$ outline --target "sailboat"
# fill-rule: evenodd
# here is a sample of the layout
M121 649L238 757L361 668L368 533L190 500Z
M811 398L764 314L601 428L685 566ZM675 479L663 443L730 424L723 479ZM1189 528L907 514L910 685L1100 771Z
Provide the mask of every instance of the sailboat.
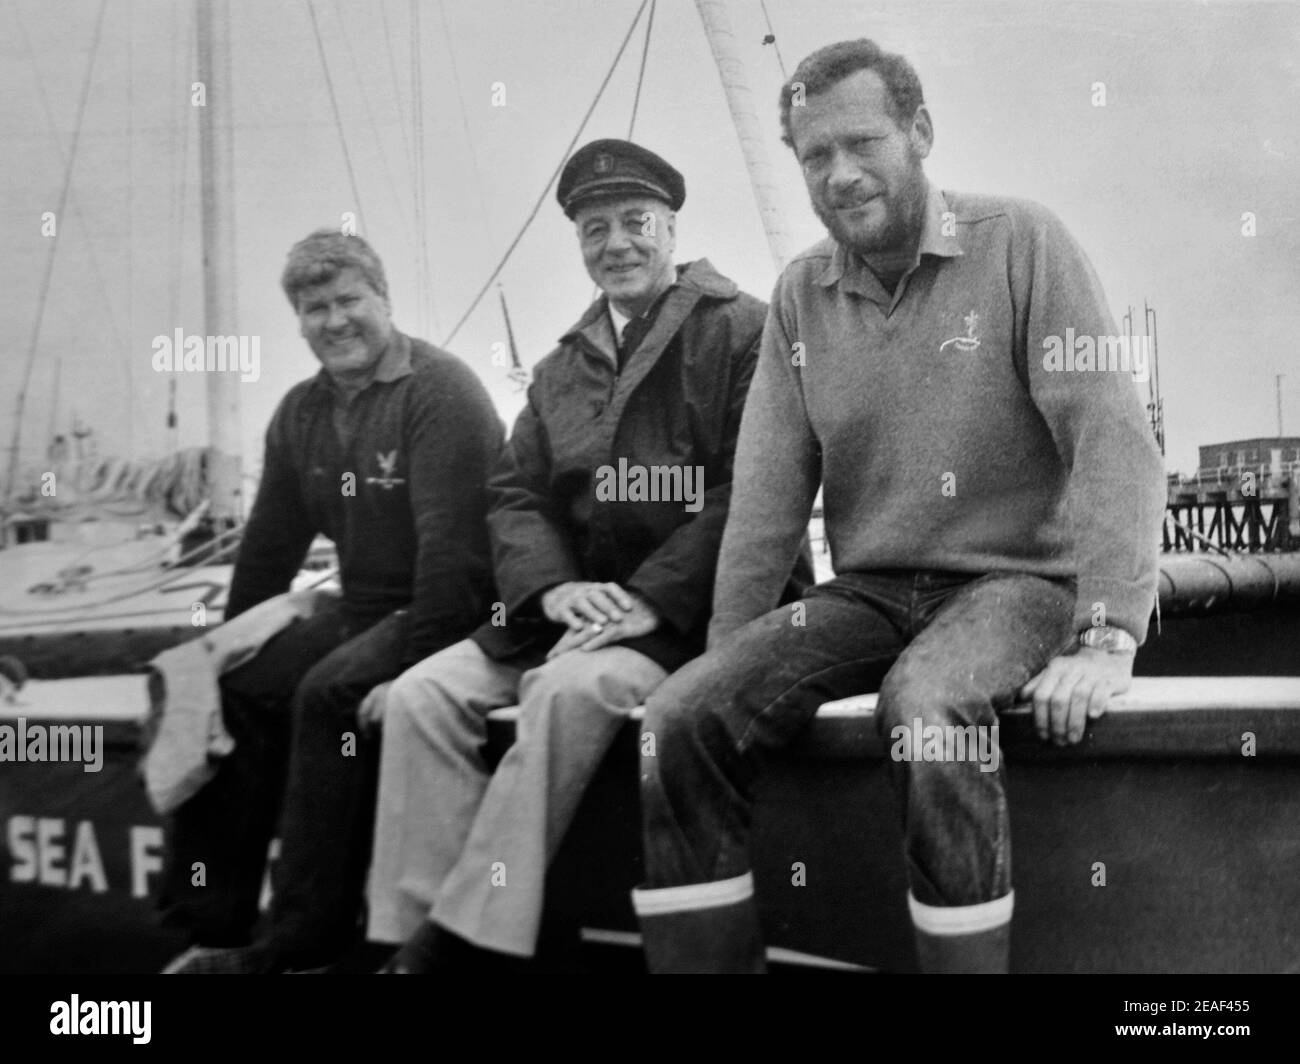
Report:
M1188 552L1164 557L1158 621L1138 661L1139 680L1079 747L1063 752L1038 746L1020 709L1004 720L1017 853L1017 967L1022 970L1280 970L1300 965L1300 942L1290 920L1300 879L1288 846L1299 799L1300 685L1289 649L1300 644L1300 565L1293 553ZM145 675L126 669L195 631L196 604L208 624L218 622L229 562L199 552L187 567L160 568L186 554L180 527L166 543L102 548L67 561L49 548L17 582L36 601L20 627L0 610L0 652L25 656L34 676L5 717L101 724L111 756L91 780L75 765L0 765L0 804L8 874L0 882L0 966L13 971L156 970L177 944L158 928L147 895L161 859L161 827L135 782L135 747L148 702ZM909 970L912 966L896 818L873 727L873 694L824 706L808 735L772 775L760 805L757 873L775 962L842 969ZM553 872L549 920L579 927L588 945L625 956L638 944L626 890L638 877L633 728L595 782ZM792 252L747 73L755 45L741 45L725 0L695 0L724 93L773 263L779 268ZM222 224L233 186L231 113L202 125L206 330L220 335L238 333L230 285L236 260L230 226ZM239 515L238 392L219 374L208 396L210 498L200 516L215 523L219 552ZM199 3L202 80L214 97L229 83L228 27L222 2ZM491 748L498 756L512 739L514 719L507 709L491 718ZM526 375L502 296L512 384ZM99 597L110 614L99 620L70 598ZM642 3L618 53L620 58L648 6ZM857 836L864 821L881 829L870 841ZM474 302L497 280L504 258Z
M19 662L23 674L49 680L137 669L163 649L194 637L203 627L220 622L244 515L239 377L219 372L204 375L207 443L146 461L82 453L80 436L93 432L75 429L77 453L69 456L63 435L52 440L45 471L24 484L19 459L27 423L24 414L57 252L51 245L16 405L3 495L0 499L0 656ZM233 217L233 110L205 104L208 91L219 101L228 100L231 82L228 22L213 4L195 4L198 86L202 86L205 106L194 108L199 136L198 172L203 272L203 329L208 339L237 335L236 278ZM312 547L294 588L328 582L333 576L333 547L321 538ZM79 118L55 218L69 202L86 93L83 89ZM84 86L89 87L107 6L101 8ZM172 379L168 424L174 431L176 382ZM83 249L99 267L92 244ZM56 396L51 425L60 415Z

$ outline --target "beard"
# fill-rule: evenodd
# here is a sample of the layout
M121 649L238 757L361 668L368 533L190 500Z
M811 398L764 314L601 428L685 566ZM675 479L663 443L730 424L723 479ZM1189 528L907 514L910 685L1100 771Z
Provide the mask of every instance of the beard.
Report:
M848 223L841 218L836 208L815 197L811 200L814 211L833 238L847 249L861 256L876 255L905 250L919 235L926 194L926 182L918 159L902 187L892 196L883 196L876 202L883 203L884 216L869 226Z

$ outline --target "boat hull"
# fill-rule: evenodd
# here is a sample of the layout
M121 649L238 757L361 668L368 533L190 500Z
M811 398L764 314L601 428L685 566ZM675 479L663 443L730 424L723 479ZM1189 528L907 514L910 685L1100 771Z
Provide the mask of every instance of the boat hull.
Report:
M1009 742L1006 755L1016 897L1011 965L1013 971L1100 973L1300 972L1300 926L1294 917L1300 896L1300 706L1288 730L1291 754L1250 760L1228 750L1227 741L1251 729L1266 735L1255 714L1225 711L1214 724L1224 743L1217 755L1169 757L1152 751L1151 730L1101 756L1033 751ZM900 812L882 759L833 760L807 754L779 758L760 785L755 813L754 874L768 947L882 971L915 972L916 960L906 899ZM552 918L625 933L637 932L627 893L642 875L636 826L636 736L626 735L617 760L604 766L552 871ZM1173 710L1160 725L1170 732L1204 731L1191 714Z
M1144 692L1138 707L1119 708L1095 724L1080 747L1059 750L1038 744L1024 711L1003 715L1002 740L1012 821L1017 902L1012 966L1019 971L1135 972L1300 971L1300 835L1300 681L1229 680L1229 687L1190 677L1157 683L1163 702ZM103 770L89 774L76 764L0 763L0 942L0 970L12 972L123 972L156 970L181 943L160 928L150 900L162 862L162 823L147 803L137 775L144 678L115 676L32 686L33 703L58 688L58 719L101 724L107 749ZM884 752L870 715L851 706L844 713L825 708L802 741L773 764L760 786L755 824L755 870L768 942L774 947L877 970L910 971L915 965L905 901L899 809L887 779ZM635 935L628 891L641 880L637 791L637 724L630 721L592 784L549 877L547 926ZM497 713L490 722L490 753L499 758L514 738L509 713ZM1244 756L1247 734L1257 749Z

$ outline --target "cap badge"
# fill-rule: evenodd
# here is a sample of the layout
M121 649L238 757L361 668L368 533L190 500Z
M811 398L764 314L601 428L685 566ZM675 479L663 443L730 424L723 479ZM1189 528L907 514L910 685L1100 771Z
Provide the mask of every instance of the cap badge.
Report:
M596 174L601 175L606 174L612 171L614 165L614 161L611 155L602 153L597 155L593 164L593 169Z

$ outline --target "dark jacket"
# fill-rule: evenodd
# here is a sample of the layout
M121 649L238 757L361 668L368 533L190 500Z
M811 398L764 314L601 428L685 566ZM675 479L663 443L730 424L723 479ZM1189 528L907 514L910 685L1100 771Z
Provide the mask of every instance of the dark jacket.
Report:
M619 374L613 362L613 337L603 296L536 366L526 405L489 483L491 535L495 576L506 614L479 628L472 637L489 656L531 668L564 631L541 615L540 594L554 585L575 580L610 581L642 594L658 609L663 621L656 631L625 643L671 671L703 651L709 618L714 574L731 491L732 462L744 402L755 364L767 307L701 260L679 268L678 282L659 303L650 329ZM680 498L656 501L601 501L596 487L623 459L627 467L702 467L702 509L690 513ZM798 591L811 579L811 562L805 554Z
M383 357L374 380L354 399L349 418L356 430L345 448L333 425L334 385L325 370L291 388L274 413L266 435L265 462L256 500L246 525L225 611L226 620L289 588L316 533L323 533L337 545L344 601L360 617L375 620L396 609L410 608L403 662L411 664L468 635L485 616L493 595L486 524L486 479L502 447L503 427L484 387L470 368L451 354L394 331L394 344Z

